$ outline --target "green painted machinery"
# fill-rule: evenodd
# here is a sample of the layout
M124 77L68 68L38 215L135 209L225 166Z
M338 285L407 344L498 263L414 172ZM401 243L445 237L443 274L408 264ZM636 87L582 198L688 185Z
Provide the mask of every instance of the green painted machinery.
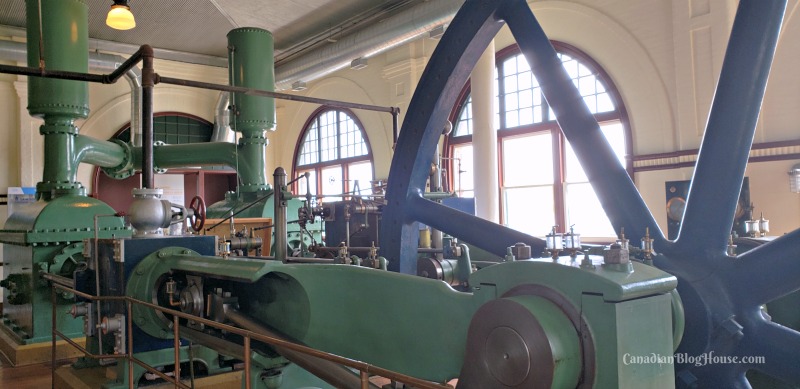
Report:
M87 83L76 81L30 78L28 108L31 115L45 120L39 131L45 138L45 167L42 181L37 184L36 203L26 205L10 216L0 234L0 241L3 245L6 278L1 281L5 300L1 329L12 335L17 342L26 344L49 340L51 335L51 317L50 291L40 274L48 272L71 277L71 271L85 265L82 253L83 241L96 236L106 238L131 236L131 232L112 208L100 201L85 196L85 189L76 179L77 167L82 162L103 166L114 166L124 162L125 156L123 148L113 143L99 141L80 135L74 121L89 115ZM27 2L28 66L85 73L88 69L88 34L86 25L87 7L83 1L42 0ZM82 336L82 323L64 315L59 329L68 336ZM65 299L60 297L56 311L63 316L68 308ZM40 19L44 36L40 39ZM39 3L46 11L39 13ZM40 51L40 41L47 42Z
M20 343L26 344L51 340L51 298L49 285L41 278L41 273L51 273L71 278L73 270L86 265L83 254L84 240L95 236L95 215L102 216L97 218L97 235L103 238L131 236L131 232L114 213L112 208L96 199L75 195L63 195L47 201L41 200L21 208L8 219L4 229L0 231L0 240L3 244L6 277L0 284L4 289L3 323L1 327ZM67 316L70 300L59 296L57 310L61 332L72 337L82 337L82 321L71 319Z
M234 131L241 133L232 167L236 168L239 176L239 185L236 191L227 193L224 200L210 206L207 211L209 218L225 218L235 213L238 217L274 217L274 190L267 182L265 160L265 152L267 144L266 131L274 131L275 123L275 103L273 98L254 96L243 93L231 93L231 126ZM274 91L273 38L270 32L262 29L246 27L232 30L228 33L229 61L229 85L270 91ZM310 242L308 237L302 234L297 224L290 224L288 228L296 243L292 245L292 249L301 247L300 242L307 246ZM300 200L288 199L289 214L296 215L303 204Z
M672 363L630 364L631 358L655 355L672 356L673 344L672 292L677 284L676 278L652 267L636 263L629 266L604 265L597 257L589 259L593 264L544 260L525 260L496 264L470 274L466 291L457 291L441 281L351 265L301 264L238 258L207 257L181 247L161 249L139 263L127 286L127 295L145 301L169 302L165 281L201 276L203 292L190 303L208 309L201 316L221 322L230 321L246 328L266 329L284 337L318 349L432 381L443 382L460 376L459 387L474 388L498 387L492 383L501 382L510 387L530 388L537 387L633 387L670 388L675 385ZM170 338L172 318L141 307L133 309L134 321L153 337ZM261 364L261 376L280 381L284 363ZM206 334L234 342L221 332L206 329ZM181 288L193 287L179 282L174 295L185 295ZM268 387L292 387L292 377L286 377L285 386Z

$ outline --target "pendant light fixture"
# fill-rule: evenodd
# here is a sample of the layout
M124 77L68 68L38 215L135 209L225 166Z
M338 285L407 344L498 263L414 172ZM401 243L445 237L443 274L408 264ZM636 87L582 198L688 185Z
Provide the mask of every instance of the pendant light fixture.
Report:
M114 3L108 13L106 23L110 27L119 30L128 30L133 28L136 26L136 22L128 4L128 0L114 0Z

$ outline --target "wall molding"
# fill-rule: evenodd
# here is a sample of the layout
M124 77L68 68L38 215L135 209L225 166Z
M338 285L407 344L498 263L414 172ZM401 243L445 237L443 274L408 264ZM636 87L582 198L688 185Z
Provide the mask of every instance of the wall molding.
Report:
M633 169L634 173L658 170L665 170L695 166L699 149L692 149L666 153L662 153L643 155L633 157ZM750 151L748 163L800 159L800 140L796 140L759 143L753 145Z

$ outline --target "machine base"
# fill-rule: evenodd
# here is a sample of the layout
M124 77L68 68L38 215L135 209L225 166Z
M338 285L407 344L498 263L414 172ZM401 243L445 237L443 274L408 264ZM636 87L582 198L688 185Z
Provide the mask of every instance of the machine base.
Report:
M17 342L3 330L0 330L0 351L8 360L14 366L22 366L45 362L49 362L52 356L51 351L51 342L44 342L28 344L20 344ZM60 360L63 359L77 358L83 355L79 350L73 347L64 340L56 341L56 359ZM85 347L86 339L82 337L72 339L81 346Z

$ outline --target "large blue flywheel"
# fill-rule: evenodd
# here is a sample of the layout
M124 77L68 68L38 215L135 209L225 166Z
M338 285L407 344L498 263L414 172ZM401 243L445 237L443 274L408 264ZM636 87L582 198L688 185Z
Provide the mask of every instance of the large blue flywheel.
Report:
M744 373L754 369L790 384L800 385L800 333L772 322L762 310L762 305L800 289L800 231L795 231L734 258L725 252L785 8L786 0L740 0L686 204L681 231L675 242L666 239L625 169L620 164L558 58L553 47L524 0L484 1L467 0L448 28L430 60L412 100L395 149L382 225L382 254L393 259L393 270L411 274L416 272L418 222L424 223L502 257L508 247L519 241L541 249L543 240L440 205L423 197L433 155L449 113L476 62L500 28L507 24L539 81L548 104L555 113L561 129L575 151L603 207L616 230L623 228L634 243L649 229L657 254L655 265L677 277L686 317L685 335L677 353L689 356L710 355L717 361L737 359L738 363L675 363L676 382L679 387L709 387L750 388ZM764 361L743 362L754 356Z

